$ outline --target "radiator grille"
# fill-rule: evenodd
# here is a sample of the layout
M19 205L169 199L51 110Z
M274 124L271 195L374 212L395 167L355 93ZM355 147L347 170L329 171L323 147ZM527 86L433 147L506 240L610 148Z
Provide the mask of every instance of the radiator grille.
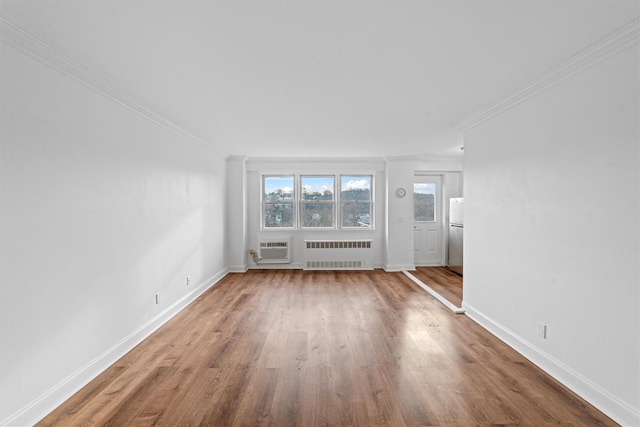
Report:
M373 240L364 239L362 240L306 240L304 246L305 263L304 268L308 270L345 270L372 269L372 254Z
M368 241L305 241L307 249L370 249L371 247L372 241L366 240Z
M323 270L344 269L363 269L362 261L306 261L306 269L312 270L314 269L318 270L323 269Z

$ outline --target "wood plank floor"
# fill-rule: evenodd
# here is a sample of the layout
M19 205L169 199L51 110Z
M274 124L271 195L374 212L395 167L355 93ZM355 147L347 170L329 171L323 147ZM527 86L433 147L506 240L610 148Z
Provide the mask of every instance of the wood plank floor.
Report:
M457 307L461 307L463 296L462 292L463 286L463 277L451 271L445 267L417 267L415 271L411 271L411 274Z
M609 426L617 425L462 314L454 315L402 273L387 273L381 270L352 272L307 272L300 270L252 270L244 274L230 274L40 422L38 425L181 426L404 426L543 425Z

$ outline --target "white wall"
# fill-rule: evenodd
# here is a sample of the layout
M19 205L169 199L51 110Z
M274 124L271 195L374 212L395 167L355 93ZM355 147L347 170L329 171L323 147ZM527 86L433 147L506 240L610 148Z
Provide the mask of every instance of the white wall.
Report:
M443 195L442 199L444 204L443 245L444 256L446 261L446 246L447 238L446 227L448 219L448 198L462 196L461 182L462 178L462 162L457 159L424 160L410 159L387 159L386 166L388 196L386 233L387 245L385 268L389 271L411 270L415 268L414 256L413 201L411 195L416 174L438 174L442 176L443 184ZM408 191L409 195L403 198L397 197L396 190L401 187Z
M395 271L414 268L413 236L413 204L410 196L401 199L395 196L395 188L402 186L411 191L416 173L433 173L442 175L444 183L444 199L461 196L462 162L458 159L421 160L416 159L348 158L253 158L235 157L228 160L230 176L246 173L246 188L242 190L241 180L234 178L236 183L230 183L230 190L236 195L229 195L229 211L235 214L229 216L229 230L236 230L232 235L241 236L244 224L246 247L243 255L238 244L242 238L230 238L229 248L232 271L242 271L245 267L252 268L258 267L247 256L248 249L255 249L259 237L292 237L292 264L261 265L260 268L303 268L302 246L305 239L327 239L374 238L374 267ZM260 230L260 173L326 173L370 173L374 174L375 230L317 230ZM244 199L238 195L246 191Z
M383 266L385 215L385 193L384 161L380 159L304 159L300 158L284 159L249 158L247 162L247 209L248 249L256 249L257 237L282 236L291 237L291 265L277 264L273 268L302 268L304 263L302 248L305 239L340 239L361 238L374 240L374 252L373 267L379 267ZM298 173L333 173L338 172L372 174L374 178L374 214L375 230L370 230L260 230L260 217L261 213L260 198L261 185L260 178L262 172L277 173L287 172ZM255 262L251 261L248 268L256 268ZM270 266L261 265L260 268L267 268Z
M226 205L227 219L227 246L229 270L233 272L242 272L246 271L248 258L247 251L248 240L247 231L247 193L246 156L232 156L227 159L227 192Z
M638 53L636 46L558 85L470 130L465 136L465 270L464 299L467 312L617 421L627 425L640 425L640 399L639 200ZM548 326L546 341L536 336L536 324L539 320Z
M202 290L223 274L226 268L225 249L225 162L221 158L182 139L103 96L2 44L0 139L0 373L0 423L29 424L55 407L63 397L110 363L160 320L165 312L198 289ZM155 292L161 292L161 304L155 305ZM186 287L186 275L191 276L191 285Z

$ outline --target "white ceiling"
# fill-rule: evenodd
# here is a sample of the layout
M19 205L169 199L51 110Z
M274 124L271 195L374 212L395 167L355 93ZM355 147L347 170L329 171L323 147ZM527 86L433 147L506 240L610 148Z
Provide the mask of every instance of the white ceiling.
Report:
M227 154L272 157L416 156L449 157L461 156L462 135L452 125L507 94L638 15L638 0L562 0L284 1L108 0L0 0L0 15L161 113L164 117Z

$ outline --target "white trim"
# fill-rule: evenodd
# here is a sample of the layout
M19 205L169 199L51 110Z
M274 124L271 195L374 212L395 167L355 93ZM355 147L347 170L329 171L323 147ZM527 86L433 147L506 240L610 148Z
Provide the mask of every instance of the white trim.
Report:
M134 112L199 147L215 151L215 147L180 127L136 98L77 62L11 22L0 16L0 40L8 45L13 47L35 60L59 72L75 81Z
M292 270L300 270L304 269L304 263L276 264L258 264L252 263L248 267L249 270L287 270L285 269Z
M630 21L584 49L524 85L518 89L468 117L454 124L455 129L464 132L478 125L531 98L539 93L552 87L571 77L576 75L639 43L640 27L640 18L636 17Z
M384 157L248 157L248 163L277 163L281 162L290 163L309 163L314 164L327 162L333 164L340 163L352 163L356 162L361 163L384 163Z
M228 274L228 269L225 268L201 283L198 287L175 302L160 313L122 339L114 345L28 404L18 411L1 422L0 426L32 425L39 421L122 357L154 332L215 284Z
M435 156L415 155L391 156L386 156L383 158L385 162L402 161L406 161L424 163L435 162L440 163L447 162L458 163L462 166L463 157L462 150L459 156L445 156L439 157ZM459 173L460 169L452 170Z
M440 234L440 261L428 261L414 262L416 266L431 267L440 267L446 265L448 237L447 232L448 204L448 200L445 200L445 180L446 172L438 171L423 171L415 170L412 185L415 190L415 183L425 183L419 179L431 178L429 183L435 183L437 186L435 204L437 208L435 213L436 217L436 221L415 221L415 215L413 215L414 232L416 223L425 224L438 224L437 228ZM415 238L414 240L414 250L415 248Z
M287 269L293 270L294 269L298 269L303 270L305 266L304 267L304 263L293 263L289 264L267 265L263 264L259 265L253 263L248 266L248 270L273 269L278 269L282 270ZM380 269L384 269L384 266L381 264L373 264L370 270ZM402 271L400 270L384 270L387 271Z
M259 231L273 231L273 230L285 232L290 232L298 229L298 222L297 218L298 216L297 207L298 191L299 193L297 176L295 173L289 172L278 173L274 172L275 173L260 173L260 218ZM293 225L289 227L265 227L265 222L264 220L265 212L264 208L266 203L273 204L277 204L274 202L265 202L264 196L266 192L265 183L265 178L287 178L292 177L293 196L291 201L284 201L279 204L291 204L293 211Z
M383 266L383 269L388 272L401 272L407 270L414 270L416 269L414 264L387 264Z
M354 173L348 172L336 172L336 179L337 189L336 206L337 212L336 216L338 223L336 224L339 230L343 230L347 231L352 230L366 230L373 231L376 229L375 222L376 221L375 208L376 204L375 197L376 184L375 173L371 172L371 173L358 172ZM369 203L370 207L370 227L347 227L343 226L342 193L342 177L370 177L370 186L369 191L370 197L369 201L358 201L346 202L344 203L356 205Z
M470 305L463 302L463 307L470 318L484 328L500 339L561 383L621 425L636 426L640 425L640 411L591 381L561 362L499 323Z
M327 170L307 171L298 169L286 170L273 170L259 171L260 181L260 215L259 232L270 232L275 231L292 232L344 232L355 231L359 232L376 231L376 200L375 195L377 182L375 171L368 170L352 172L352 169L338 170ZM301 218L302 192L302 177L334 177L334 225L330 227L303 227ZM264 227L264 211L265 179L270 177L293 177L293 183L294 189L292 202L280 202L293 205L294 227ZM342 205L341 194L343 176L364 177L370 177L370 201L352 202L355 203L370 204L370 227L348 227L342 226Z
M228 272L231 273L243 273L247 272L249 268L247 263L243 265L239 265L229 266L228 268Z
M338 195L336 189L337 185L336 180L336 175L329 173L323 174L313 172L315 173L305 174L303 173L297 174L298 186L299 191L297 203L298 203L297 229L305 231L310 230L316 231L317 230L327 230L329 231L338 229L338 222L337 213L338 209L337 204ZM302 182L304 178L330 178L332 181L332 201L303 201L302 198L304 189ZM302 205L305 204L332 205L333 221L333 225L328 227L311 227L303 225L303 216Z
M456 314L464 314L465 310L462 308L456 306L434 290L407 271L405 270L403 273L437 300L450 310Z
M278 172L295 170L299 172L308 174L313 173L333 173L346 171L350 171L357 174L366 173L385 172L385 161L381 158L359 158L355 157L317 158L312 157L304 158L255 158L249 157L247 160L247 171L266 173ZM298 165L295 169L290 168L292 164Z

